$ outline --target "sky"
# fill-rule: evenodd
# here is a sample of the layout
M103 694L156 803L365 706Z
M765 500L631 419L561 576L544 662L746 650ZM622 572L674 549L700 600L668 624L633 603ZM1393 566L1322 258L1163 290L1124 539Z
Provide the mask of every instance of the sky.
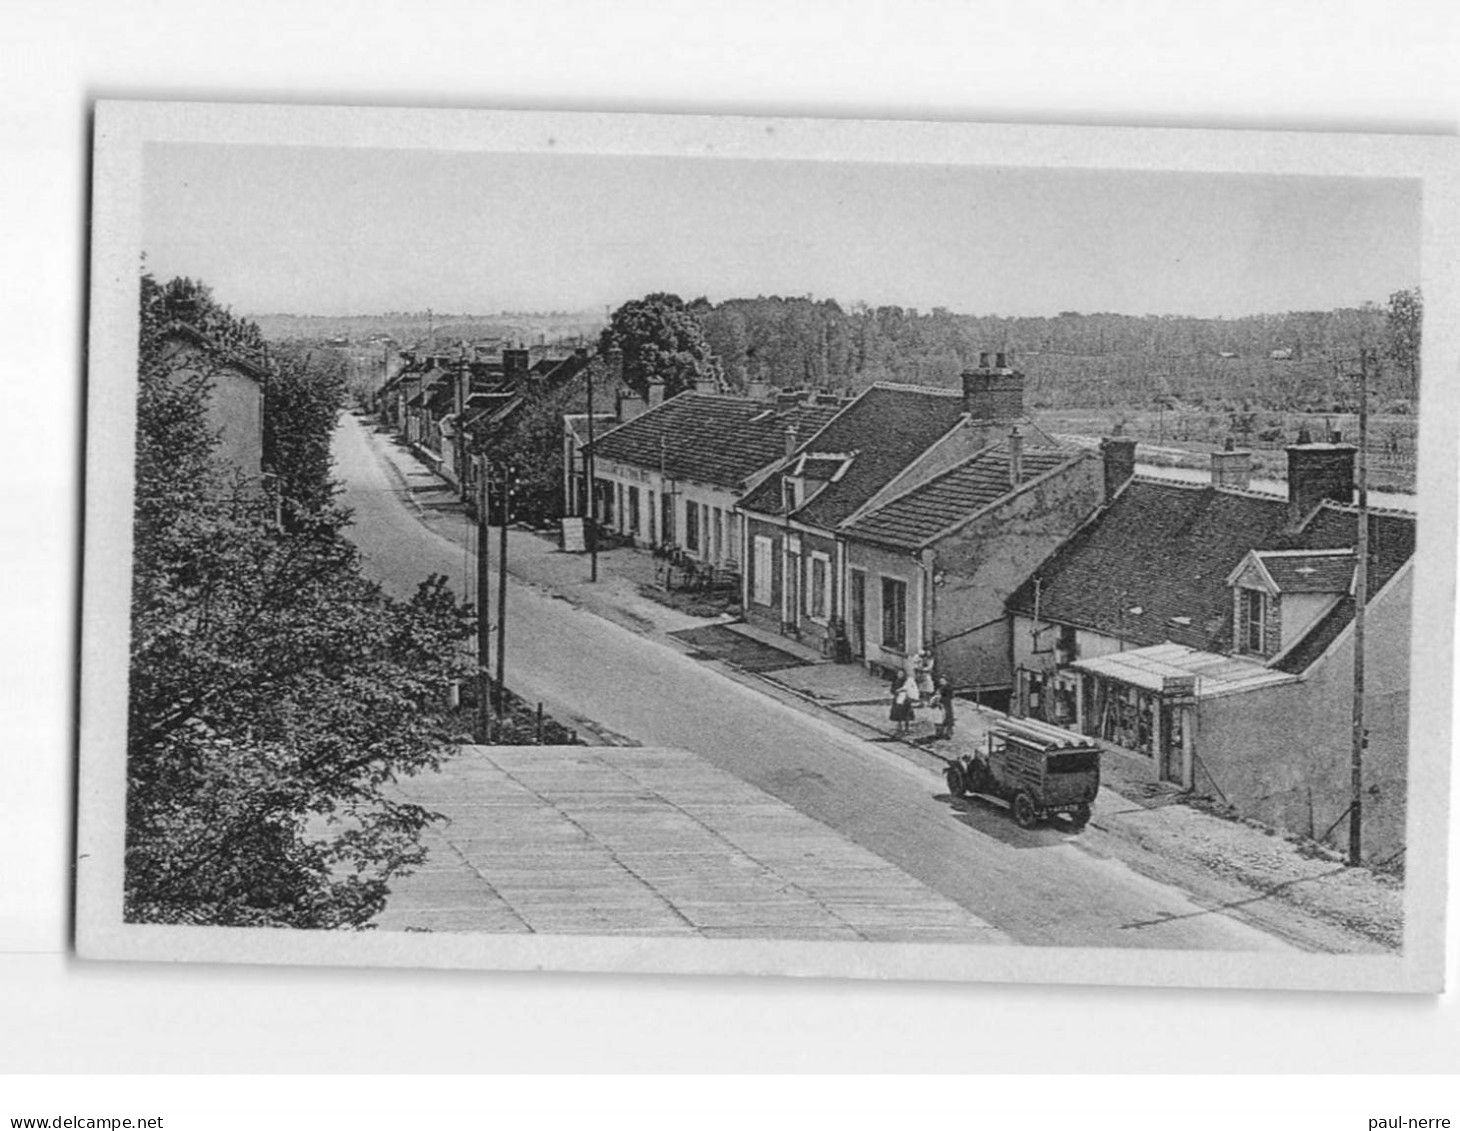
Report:
M148 268L160 279L184 274L201 280L238 313L367 314L397 311L601 310L657 290L714 300L782 294L989 315L1048 315L1064 311L1227 316L1377 303L1420 279L1420 192L1416 182L1382 178L1278 176L688 158L476 153L153 143L146 147L142 224Z

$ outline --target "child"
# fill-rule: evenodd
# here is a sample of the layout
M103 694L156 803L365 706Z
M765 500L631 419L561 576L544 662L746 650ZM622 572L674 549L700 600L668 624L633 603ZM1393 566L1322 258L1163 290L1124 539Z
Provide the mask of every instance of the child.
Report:
M936 695L936 701L942 712L941 719L936 728L936 737L945 740L949 740L953 737L955 721L953 702L953 691L950 681L945 677L941 677L937 680Z

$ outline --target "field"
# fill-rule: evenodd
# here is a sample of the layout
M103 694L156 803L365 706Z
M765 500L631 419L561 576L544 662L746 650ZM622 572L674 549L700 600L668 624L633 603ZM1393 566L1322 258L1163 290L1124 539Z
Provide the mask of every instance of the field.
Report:
M1358 443L1358 420L1354 414L1286 412L1229 413L1181 410L1063 408L1036 410L1033 418L1049 433L1094 438L1112 435L1117 429L1140 442L1143 462L1202 469L1209 467L1209 453L1222 448L1230 435L1238 447L1253 450L1253 478L1286 479L1285 446L1294 443L1305 428L1314 440L1324 440L1337 430L1347 442ZM1377 490L1412 493L1415 489L1418 418L1407 413L1370 414L1367 450L1370 486Z

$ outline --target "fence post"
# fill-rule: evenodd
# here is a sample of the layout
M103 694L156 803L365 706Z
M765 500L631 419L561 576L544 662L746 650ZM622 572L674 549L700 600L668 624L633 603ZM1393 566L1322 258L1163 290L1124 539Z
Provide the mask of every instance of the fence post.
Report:
M542 703L538 701L536 716L536 745L543 745L544 718L543 707Z

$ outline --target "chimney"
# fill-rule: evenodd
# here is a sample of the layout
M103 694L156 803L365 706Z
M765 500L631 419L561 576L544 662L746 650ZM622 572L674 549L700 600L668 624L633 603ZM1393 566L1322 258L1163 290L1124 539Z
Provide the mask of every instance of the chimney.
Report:
M646 408L645 402L643 398L631 392L623 392L618 395L616 407L616 415L619 423L625 423L642 415Z
M1224 450L1211 453L1211 478L1212 486L1219 489L1246 491L1250 488L1252 452L1248 450L1235 449L1233 439L1228 437L1225 443Z
M983 422L1019 420L1024 417L1023 387L1024 379L1023 374L1002 364L1006 359L1005 355L999 354L993 356L1001 364L993 368L983 363L978 369L963 371L962 379L965 410L972 421ZM986 362L991 356L987 353L980 353L981 362Z
M662 380L655 379L649 382L647 388L647 407L651 409L663 403L665 390L665 386Z
M1352 503L1354 494L1356 449L1349 445L1334 443L1311 443L1305 430L1299 434L1299 442L1287 448L1288 470L1289 518L1291 527L1298 527L1323 500L1331 500L1346 504Z
M799 445L798 438L798 432L796 424L792 423L787 425L785 432L785 456L789 458L797 449Z
M504 377L508 380L514 382L520 380L526 375L529 365L529 350L517 348L502 350L502 361Z
M471 389L471 372L469 362L464 358L458 362L456 371L454 397L454 412L459 418L464 411L467 399L470 395Z
M695 381L695 390L697 394L706 395L715 395L719 393L719 384L718 380L712 377L698 377Z
M1132 439L1121 437L1112 437L1101 440L1101 450L1104 466L1105 502L1111 501L1119 491L1134 475L1136 442Z
M623 351L615 344L607 351L608 379L611 387L616 389L623 387Z
M1017 487L1023 479L1023 446L1024 436L1016 425L1009 434L1009 477L1011 487Z
M746 388L746 395L748 399L755 401L766 401L770 399L770 384L762 380L754 380L747 383Z

